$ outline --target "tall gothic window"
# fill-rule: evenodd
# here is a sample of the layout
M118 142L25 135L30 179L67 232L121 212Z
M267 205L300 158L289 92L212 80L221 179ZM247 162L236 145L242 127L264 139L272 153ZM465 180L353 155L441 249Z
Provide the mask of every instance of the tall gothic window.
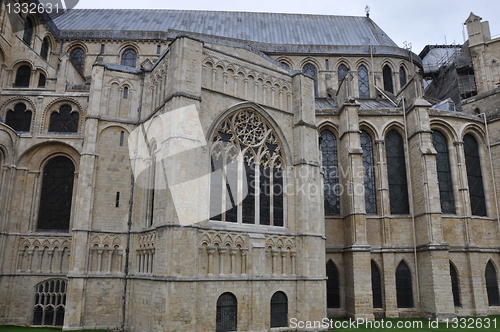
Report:
M26 65L22 65L24 66L21 66L17 69L15 81L14 86L17 87L29 87L30 80L31 74L31 70L30 66Z
M79 114L77 111L73 111L70 105L66 104L61 106L60 110L52 112L50 116L49 128L48 132L52 132L69 133L78 131Z
M461 305L460 299L459 284L458 274L455 267L450 260L450 273L452 288L452 292L454 304L455 307L460 307Z
M333 262L329 260L326 265L327 281L327 308L340 308L340 289L339 274L337 268Z
M127 66L134 67L136 66L136 62L137 54L135 50L131 48L127 48L123 53L121 59L121 65Z
M411 272L407 264L403 261L401 261L396 270L396 276L397 308L414 308L412 285L412 279Z
M389 188L390 204L390 208L391 214L409 214L409 198L408 193L406 169L403 140L400 134L396 130L391 130L386 136L385 142L386 148L387 168Z
M25 22L24 29L23 38L23 42L27 44L29 47L31 44L32 37L33 31L33 26L32 19L28 17Z
M469 134L464 136L464 150L466 162L466 166L469 190L470 201L471 207L472 215L486 216L487 214L483 182L480 160L479 149L477 142L473 136Z
M230 292L226 292L221 295L217 300L216 317L216 332L237 331L237 300L235 296Z
M45 166L43 172L37 230L45 230L68 231L70 219L73 187L75 167L72 161L66 157L59 156L51 159Z
M362 98L368 98L370 97L369 84L369 80L368 71L366 67L367 66L361 65L358 68L358 83L359 97Z
M344 64L340 64L338 68L338 86L340 87L341 84L343 80L347 74L349 70L347 66Z
M275 131L261 115L250 109L244 109L231 114L218 126L212 139L211 154L211 215L212 219L230 222L279 226L284 226L284 178L282 148Z
M400 87L402 88L406 85L407 81L406 71L404 67L402 65L399 70Z
M321 147L324 178L324 203L325 215L336 215L340 214L339 185L337 142L336 138L333 133L328 130L321 131Z
M271 299L270 307L271 307L270 319L271 321L271 328L278 327L288 327L288 300L286 294L283 292L279 291L274 293Z
M49 42L47 37L46 36L43 40L41 48L40 55L43 58L41 59L47 60L48 56L49 46Z
M82 70L83 68L84 62L84 58L85 54L83 49L79 47L77 47L70 51L70 59L75 66L78 70Z
M31 126L32 112L27 109L25 103L17 103L12 110L8 110L6 114L6 119L5 123L17 132L29 132Z
M392 72L391 68L387 65L386 64L383 68L382 72L383 76L384 90L389 92L394 93L393 85Z
M33 320L33 325L58 326L63 326L64 320L66 300L66 294L67 282L62 279L53 279L42 282L35 287L35 302Z
M372 259L371 264L371 281L372 285L373 307L376 308L382 308L383 306L382 296L381 277L379 269L375 262Z
M451 175L451 169L449 160L448 145L445 137L440 131L433 131L432 136L434 148L437 150L436 161L440 197L441 209L442 213L455 214L455 209L453 187Z
M156 160L156 154L155 152L157 148L156 143L152 143L150 150L151 161L151 165L149 169L149 183L147 191L148 198L147 199L147 227L153 226L154 221L154 217L155 195L156 169L157 169Z
M315 97L318 97L318 81L317 68L312 63L308 63L304 65L302 69L302 73L314 79L314 93Z
M487 263L485 272L486 286L488 301L489 306L500 306L500 299L498 286L498 282L496 270L491 260Z
M376 198L375 175L374 163L373 154L373 145L371 137L366 131L361 131L361 145L363 152L363 161L364 179L365 201L365 205L366 213L371 214L377 214Z

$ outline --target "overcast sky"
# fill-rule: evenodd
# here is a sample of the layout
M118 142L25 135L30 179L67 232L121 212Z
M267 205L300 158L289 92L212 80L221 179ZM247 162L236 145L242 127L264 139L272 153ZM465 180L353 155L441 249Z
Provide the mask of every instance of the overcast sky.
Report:
M463 24L471 12L490 22L491 37L500 37L500 0L415 0L411 1L403 0L299 0L278 1L268 0L214 0L210 1L194 0L160 1L162 0L81 0L75 8L99 8L130 9L139 8L201 10L270 12L313 14L364 16L366 4L370 7L370 16L400 47L404 47L404 42L411 43L413 52L418 54L426 44L462 44L466 35L466 30Z

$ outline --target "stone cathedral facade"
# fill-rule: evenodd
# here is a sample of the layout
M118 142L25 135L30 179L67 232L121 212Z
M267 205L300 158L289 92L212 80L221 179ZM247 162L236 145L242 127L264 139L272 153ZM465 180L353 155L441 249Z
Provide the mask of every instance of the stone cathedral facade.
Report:
M500 266L498 205L500 137L498 96L500 40L491 39L487 22L472 14L466 22L479 94L463 101L463 113L440 107L439 101L425 98L421 74L422 62L413 52L399 47L368 17L160 10L71 10L59 15L15 12L16 2L3 1L0 13L0 323L59 326L66 330L101 328L142 332L185 331L282 331L293 327L290 321L320 321L326 317L407 317L446 318L500 314L498 280Z

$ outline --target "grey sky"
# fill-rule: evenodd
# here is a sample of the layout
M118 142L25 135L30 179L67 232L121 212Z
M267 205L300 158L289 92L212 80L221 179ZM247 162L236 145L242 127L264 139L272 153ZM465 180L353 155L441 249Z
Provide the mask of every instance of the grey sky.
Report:
M276 12L310 14L343 15L361 16L365 15L365 5L370 6L370 17L402 48L405 41L412 44L412 51L418 54L426 44L436 44L453 43L460 44L464 42L463 35L467 33L463 24L471 12L490 22L491 37L500 37L500 21L497 17L500 12L500 0L478 0L474 1L454 0L419 0L415 1L395 0L348 0L344 1L332 0L299 1L295 0L283 1L261 0L218 0L212 1L190 0L175 1L143 0L138 1L124 0L81 0L75 8L111 8L116 9L151 8L199 10L242 11L265 12Z

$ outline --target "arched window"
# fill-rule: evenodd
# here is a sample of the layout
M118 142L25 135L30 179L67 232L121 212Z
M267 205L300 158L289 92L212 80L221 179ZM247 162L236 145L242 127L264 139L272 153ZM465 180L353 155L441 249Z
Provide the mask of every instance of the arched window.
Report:
M123 53L121 59L121 65L127 66L134 67L136 66L136 62L137 54L135 50L131 48L127 48Z
M402 65L399 70L400 87L402 88L406 85L407 81L406 71L404 67Z
M365 205L366 213L371 214L376 214L377 212L376 192L375 181L375 174L373 154L373 145L371 137L366 131L361 131L361 145L363 152L363 161L364 179L365 201Z
M33 26L32 19L28 17L27 16L24 27L23 42L27 44L29 47L31 44L32 37L33 31Z
M486 205L484 191L480 158L478 145L475 139L472 135L468 134L464 136L464 150L466 162L466 166L470 200L472 215L485 216L487 215Z
M66 157L58 156L50 160L45 166L43 172L38 219L37 230L65 231L69 231L73 187L75 167L72 161Z
M382 70L383 78L384 90L389 92L394 93L393 85L392 72L391 68L387 65L385 65Z
M271 311L270 316L271 314L271 328L276 327L288 327L288 302L286 294L283 292L279 291L274 293L271 299Z
M459 284L458 275L455 267L450 260L450 273L452 289L452 292L454 304L455 307L459 307L461 306L460 297Z
M488 306L500 306L500 300L496 270L493 264L490 259L487 264L485 272L486 286L487 293L488 299Z
M50 116L49 128L48 132L55 132L66 133L77 132L78 130L79 113L77 111L73 111L70 105L66 104L61 106L60 110L52 112Z
M12 110L7 111L6 115L6 119L5 123L17 132L29 132L31 126L32 112L27 109L25 103L17 103Z
M391 130L386 136L385 142L386 148L387 168L389 188L390 204L390 210L391 214L405 214L409 213L409 201L407 183L405 158L403 140L400 134L396 130Z
M369 79L368 72L367 68L363 65L358 66L358 83L359 97L362 98L368 98L370 97L369 84Z
M291 69L288 63L284 61L280 61L280 64L287 68L287 69Z
M124 87L123 90L123 99L128 99L129 89L128 87Z
M49 48L49 41L47 37L46 36L43 40L41 48L40 55L43 58L41 59L47 60L48 56Z
M329 260L326 265L327 281L327 308L340 308L340 289L339 274L337 268L333 262Z
M372 259L371 264L371 281L372 285L373 307L376 308L382 308L383 306L382 296L381 277L379 269L375 262Z
M453 187L451 175L451 169L449 160L448 145L445 137L440 131L433 131L432 133L433 145L437 152L436 161L440 199L442 213L455 214L455 209Z
M15 81L14 86L17 87L29 87L30 82L31 70L30 66L26 65L22 65L17 69Z
M404 261L401 261L397 268L396 272L396 276L397 308L414 308L412 285L412 278L410 269Z
M314 93L315 97L318 97L318 85L317 68L311 63L306 63L303 67L302 69L302 73L314 79Z
M237 330L237 299L232 293L226 292L221 295L217 300L216 321L216 332L235 331Z
M72 49L70 53L70 59L76 68L81 71L83 68L84 62L84 58L85 54L83 49L79 47L75 47L77 48Z
M151 158L151 165L149 169L149 183L148 187L147 214L147 227L153 226L154 221L154 217L155 195L156 171L157 167L156 162L157 162L156 158L156 154L155 152L157 148L156 142L151 144L150 154Z
M321 147L324 178L324 205L325 215L336 215L340 214L339 185L337 141L333 133L328 130L321 131Z
M338 68L338 86L340 87L341 84L343 80L347 74L349 70L347 66L344 64L340 64Z
M276 132L261 115L250 109L244 109L231 114L219 124L212 138L211 155L211 217L216 220L231 222L279 226L284 226L284 208L283 191L284 181L282 149ZM240 205L238 199L243 199ZM243 177L244 181L237 181Z
M66 301L66 294L67 282L62 279L53 279L42 282L35 287L35 301L33 321L33 325L58 326L62 326L64 322L65 307Z
M38 87L45 87L46 82L46 78L44 74L42 73L40 73L39 76Z

